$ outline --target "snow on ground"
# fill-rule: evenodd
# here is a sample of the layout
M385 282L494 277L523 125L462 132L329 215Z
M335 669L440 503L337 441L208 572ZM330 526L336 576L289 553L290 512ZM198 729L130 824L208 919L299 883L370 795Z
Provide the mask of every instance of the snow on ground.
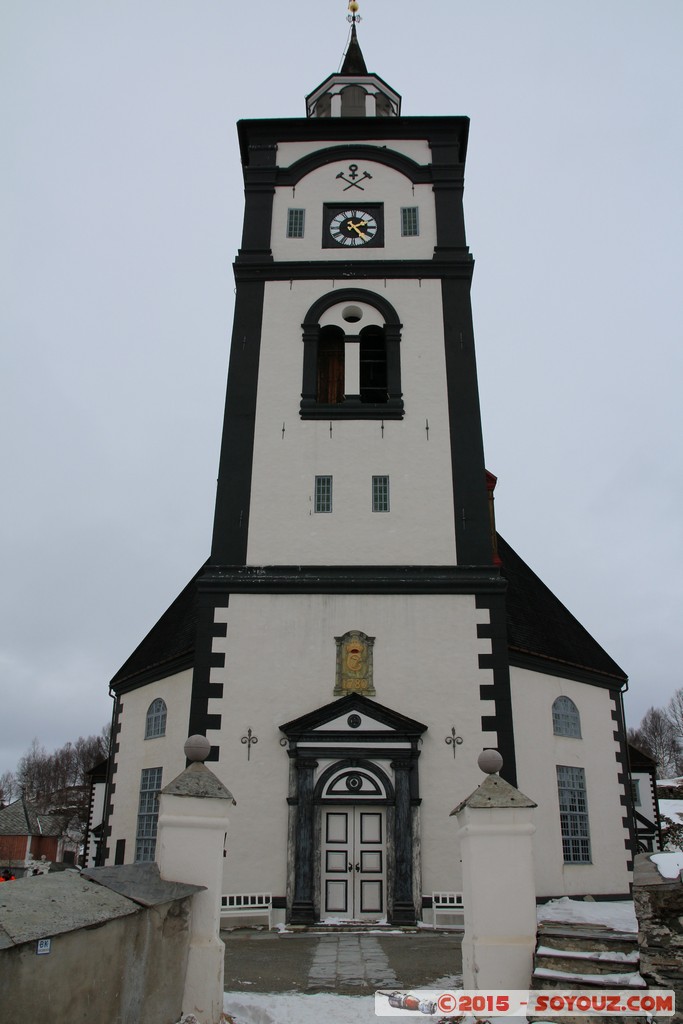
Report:
M674 851L672 852L660 853L652 855L650 859L657 867L659 874L663 877L673 879L678 878L683 867L683 851Z
M238 991L224 993L224 1009L227 1024L320 1024L321 1020L333 1024L377 1024L374 995L347 996L330 993L307 994L295 993L266 993ZM546 903L538 908L538 919L543 922L581 924L612 929L622 932L637 932L637 923L632 902L600 902L573 900L566 897ZM643 986L642 978L635 973L607 975L609 983L621 988ZM440 979L433 987L456 991L463 983L459 976ZM606 953L605 957L629 960L624 954ZM488 1018L493 1023L502 1022L509 1024L509 1018ZM584 980L584 976L577 973L576 982Z
M629 901L614 902L574 900L566 897L550 901L538 907L538 920L542 923L561 923L579 924L607 928L622 932L638 932L638 927L633 904Z
M668 817L675 823L679 823L683 824L683 799L662 799L658 800L660 815Z
M265 993L225 992L224 997L224 1012L233 1024L320 1024L324 1020L334 1024L377 1024L374 995L364 996L346 996L331 994Z

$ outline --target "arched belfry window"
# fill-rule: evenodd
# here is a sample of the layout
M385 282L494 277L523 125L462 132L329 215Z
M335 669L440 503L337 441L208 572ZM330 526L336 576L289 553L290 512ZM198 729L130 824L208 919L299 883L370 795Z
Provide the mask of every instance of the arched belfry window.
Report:
M304 347L301 418L400 419L403 415L400 366L401 324L393 306L382 296L363 289L339 289L324 296L311 307L302 326Z
M167 707L163 699L157 697L150 705L147 711L145 730L145 739L164 736L166 731Z
M555 735L571 737L577 738L581 738L581 732L580 717L578 709L573 701L568 696L560 696L554 702L552 707L553 731Z
M366 91L358 85L351 85L341 90L341 115L344 117L364 117L366 114Z

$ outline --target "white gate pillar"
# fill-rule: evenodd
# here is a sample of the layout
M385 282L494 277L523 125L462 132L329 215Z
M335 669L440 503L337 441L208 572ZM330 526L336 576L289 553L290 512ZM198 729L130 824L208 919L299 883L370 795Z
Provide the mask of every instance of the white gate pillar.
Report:
M192 763L160 792L157 843L157 860L162 879L204 886L206 890L193 896L189 953L182 1007L183 1014L194 1014L200 1024L218 1024L223 1008L224 970L224 944L219 936L221 899L223 880L223 855L227 833L229 807L235 802L230 792L203 763L210 750L209 740L202 736L193 736L185 743L185 754Z
M486 750L479 756L479 767L488 774L483 784L450 813L456 816L462 861L463 895L465 930L462 946L463 966L463 989L468 990L529 989L531 980L537 925L532 839L535 828L532 819L535 803L496 774L502 765L502 758L496 750Z

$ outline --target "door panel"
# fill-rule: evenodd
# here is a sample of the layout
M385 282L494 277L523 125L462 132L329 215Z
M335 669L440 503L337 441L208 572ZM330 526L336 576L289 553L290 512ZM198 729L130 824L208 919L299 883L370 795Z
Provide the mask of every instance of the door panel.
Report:
M361 805L354 807L337 807L333 810L323 809L322 894L322 917L331 915L352 919L381 917L385 912L385 813L383 809L368 810Z

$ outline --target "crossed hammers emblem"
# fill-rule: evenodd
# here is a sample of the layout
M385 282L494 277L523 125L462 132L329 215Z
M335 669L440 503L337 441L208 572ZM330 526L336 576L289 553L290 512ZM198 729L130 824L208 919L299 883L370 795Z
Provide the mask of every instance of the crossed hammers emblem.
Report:
M362 191L364 190L361 182L366 179L371 179L372 175L365 171L359 176L357 164L353 163L348 166L349 174L348 178L344 172L339 172L336 176L337 179L341 179L347 183L346 187L342 190L347 192L350 188L355 187Z

